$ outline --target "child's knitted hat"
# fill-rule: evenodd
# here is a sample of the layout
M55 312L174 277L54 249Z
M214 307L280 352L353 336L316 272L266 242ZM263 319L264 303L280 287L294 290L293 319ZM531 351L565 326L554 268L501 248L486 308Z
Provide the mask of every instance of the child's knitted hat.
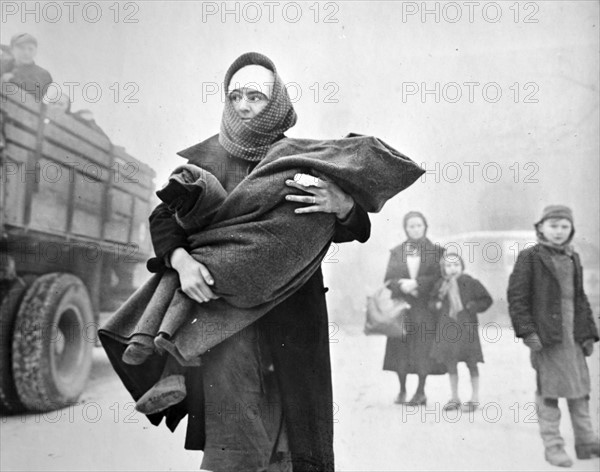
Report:
M570 221L573 226L574 226L573 214L572 211L569 207L562 205L550 205L545 207L542 213L542 216L536 225L543 223L546 219L566 219Z

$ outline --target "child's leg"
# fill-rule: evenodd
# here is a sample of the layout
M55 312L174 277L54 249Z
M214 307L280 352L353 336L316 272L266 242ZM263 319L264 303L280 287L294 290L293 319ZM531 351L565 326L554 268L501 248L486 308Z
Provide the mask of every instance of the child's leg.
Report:
M593 455L598 455L599 443L599 438L594 432L589 412L589 399L587 396L582 398L572 399L567 400L568 405L575 437L575 446L578 458L583 459L589 458Z
M449 373L449 377L451 390L451 400L454 400L460 402L458 392L458 381L457 362L451 362L447 364L447 368Z
M472 387L472 391L471 402L474 403L479 403L479 373L477 363L466 363L469 370Z
M564 440L560 434L560 430L559 430L561 414L558 404L558 399L544 398L536 393L536 404L539 428L544 445L547 448L554 446L559 446L564 447Z
M460 408L460 400L458 394L458 383L457 362L450 362L445 365L447 365L447 369L449 373L449 377L451 390L451 398L443 407L444 410L456 410Z
M556 466L569 467L574 463L564 450L564 441L560 434L560 429L559 431L561 413L558 404L558 399L544 398L536 393L536 402L538 421L540 432L545 448L545 459L551 464Z

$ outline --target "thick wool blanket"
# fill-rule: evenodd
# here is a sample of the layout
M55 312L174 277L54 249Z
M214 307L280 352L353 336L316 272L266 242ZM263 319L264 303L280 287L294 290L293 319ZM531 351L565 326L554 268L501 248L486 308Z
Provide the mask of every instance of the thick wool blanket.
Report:
M108 321L99 333L126 344L133 339L145 339L149 345L160 332L169 335L169 342L160 344L185 365L199 365L199 355L252 323L301 287L319 267L326 254L334 233L335 215L328 213L297 214L293 211L298 205L285 199L286 195L298 192L284 184L297 173L316 173L330 179L354 198L355 202L368 212L379 212L386 201L415 182L424 172L415 162L375 137L353 136L344 139L327 141L285 138L274 144L268 154L244 180L226 197L209 225L189 236L192 257L206 265L215 280L213 291L221 298L202 304L195 303L179 289L178 275L173 269L154 276L136 292ZM203 211L200 204L195 210Z

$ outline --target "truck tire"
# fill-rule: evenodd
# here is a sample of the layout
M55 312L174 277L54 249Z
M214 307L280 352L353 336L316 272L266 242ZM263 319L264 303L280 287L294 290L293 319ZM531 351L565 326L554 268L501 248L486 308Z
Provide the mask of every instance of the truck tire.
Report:
M0 414L15 414L26 410L19 399L13 380L12 361L12 343L15 319L19 306L28 286L25 280L21 278L16 278L7 289L2 291L0 303Z
M50 273L36 279L26 293L16 318L13 340L13 375L17 392L22 403L30 411L48 411L65 407L77 401L85 386L91 368L95 331L92 306L85 286L80 279L70 274L60 273Z

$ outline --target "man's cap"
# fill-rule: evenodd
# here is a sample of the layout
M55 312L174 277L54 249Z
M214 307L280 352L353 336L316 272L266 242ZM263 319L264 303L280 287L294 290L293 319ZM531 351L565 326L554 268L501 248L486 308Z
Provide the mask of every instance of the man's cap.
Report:
M37 44L37 39L32 35L28 33L20 33L13 36L12 37L10 43L11 48L17 45L23 44L30 43L34 44L37 48L38 42Z

